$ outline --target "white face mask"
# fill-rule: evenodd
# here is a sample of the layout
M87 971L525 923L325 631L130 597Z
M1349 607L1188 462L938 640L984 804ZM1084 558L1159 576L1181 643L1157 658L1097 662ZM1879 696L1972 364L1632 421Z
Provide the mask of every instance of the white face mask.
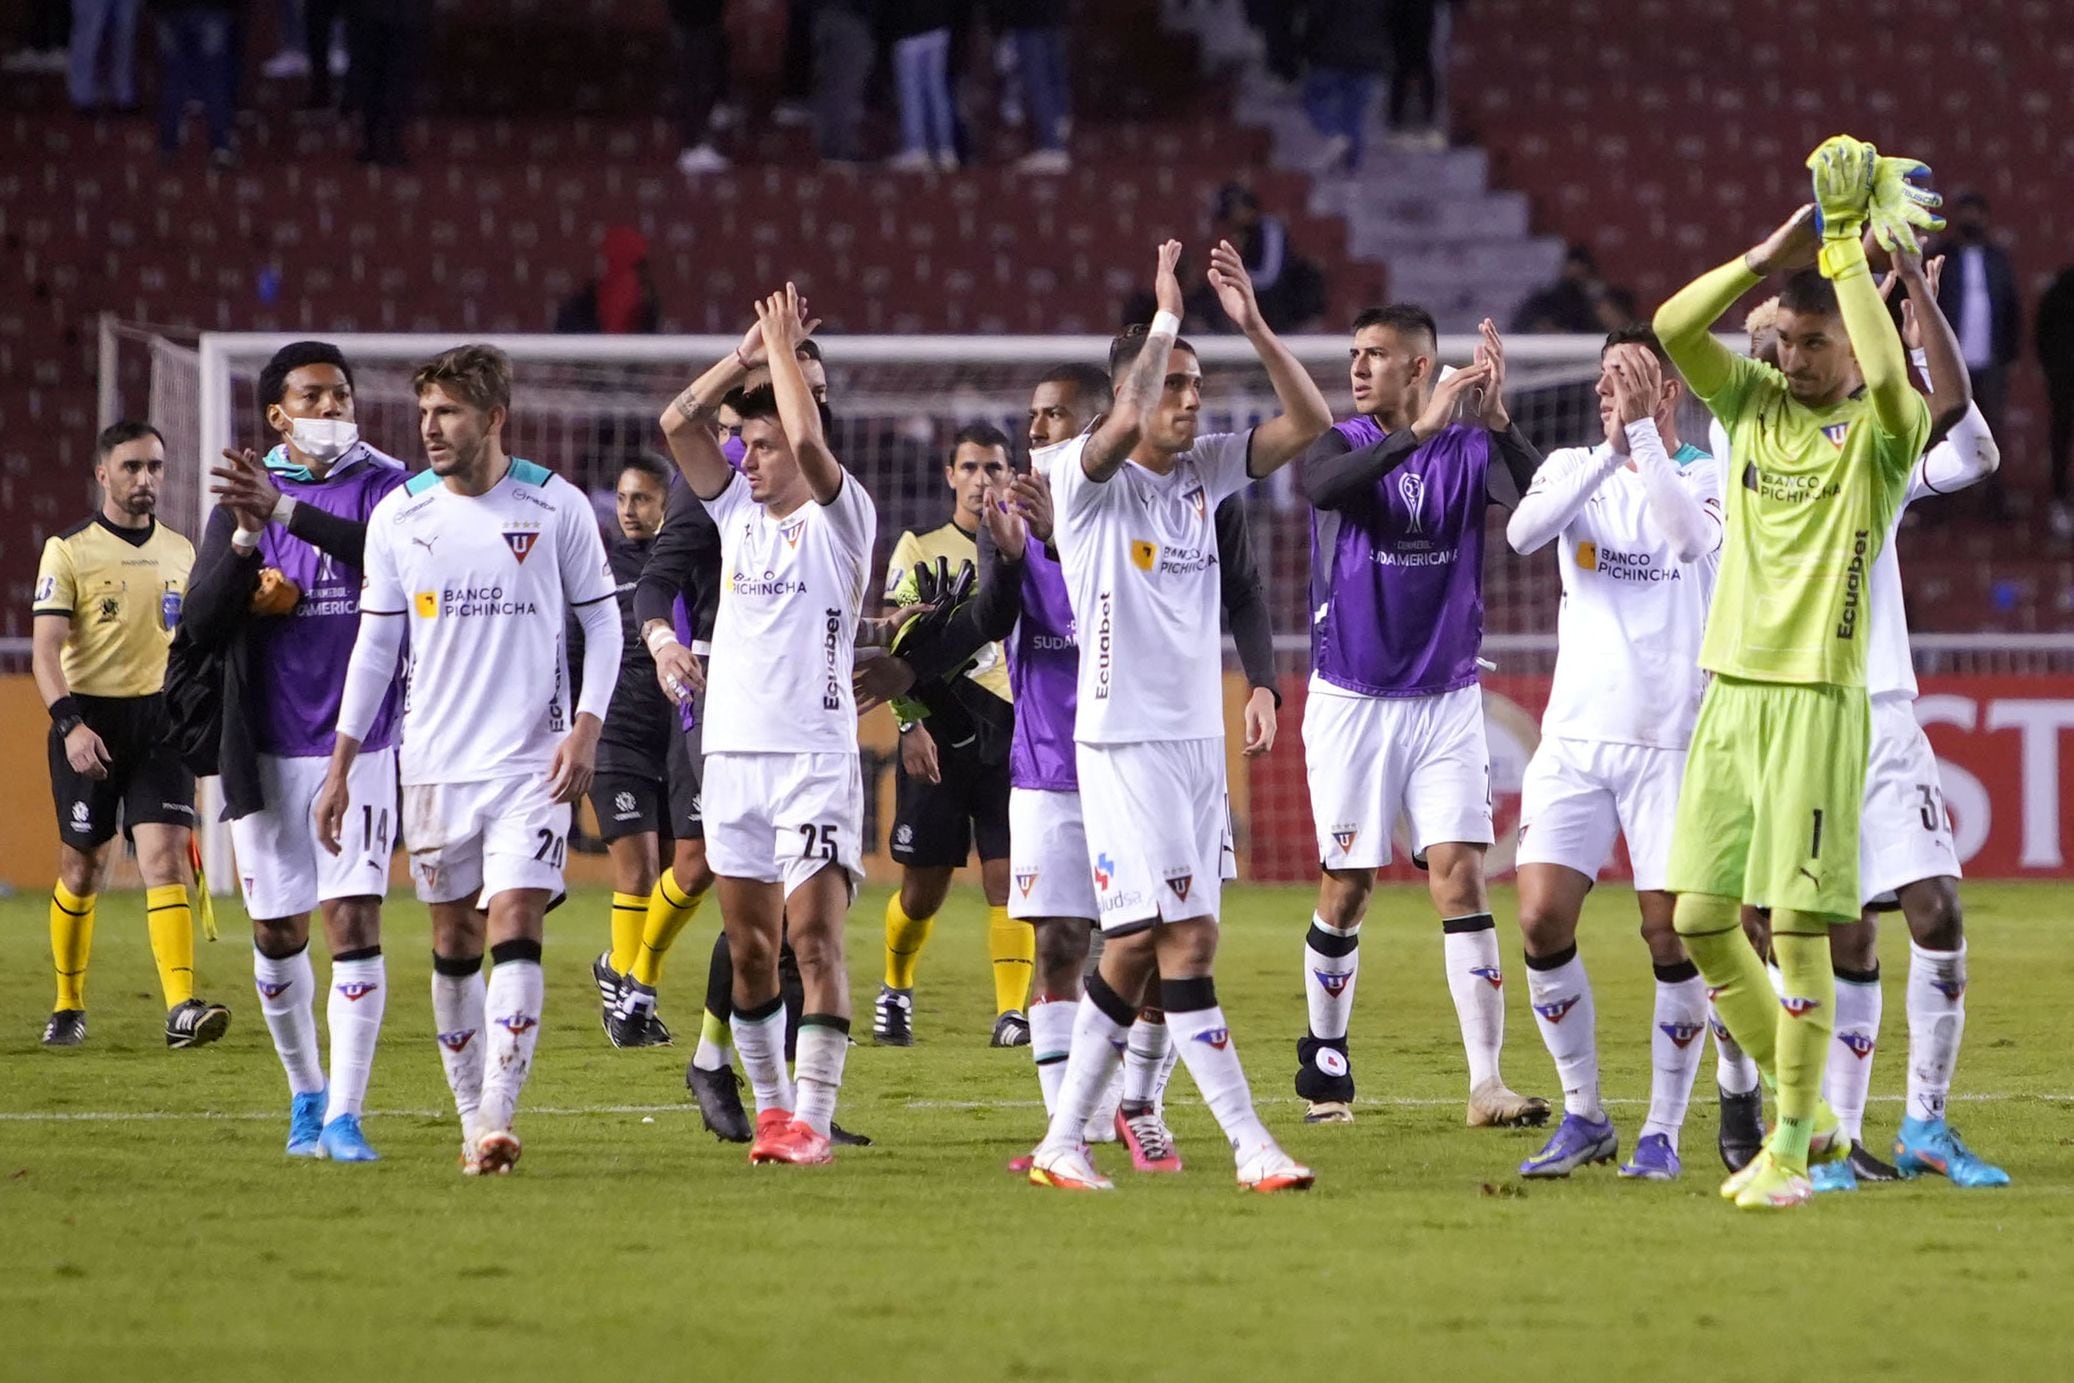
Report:
M356 423L350 420L300 417L293 419L290 437L295 448L318 464L327 465L336 460L358 443L359 435Z

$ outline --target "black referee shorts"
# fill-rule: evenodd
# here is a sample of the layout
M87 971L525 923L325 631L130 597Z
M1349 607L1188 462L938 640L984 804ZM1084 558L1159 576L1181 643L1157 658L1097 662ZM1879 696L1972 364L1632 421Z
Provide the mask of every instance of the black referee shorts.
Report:
M54 806L62 842L84 852L96 849L112 838L119 827L128 838L137 824L161 824L193 828L195 779L170 746L163 695L111 698L75 694L74 699L87 726L102 739L111 760L105 779L93 779L72 769L63 739L54 723L48 732L48 751Z
M889 854L904 867L963 867L974 843L982 862L1009 856L1009 768L1007 762L986 763L969 753L946 750L939 745L939 783L911 777L896 757L896 810Z
M645 833L657 833L663 840L702 839L700 731L681 731L673 717L659 744L661 762L654 754L622 744L600 744L598 769L589 794L604 842Z

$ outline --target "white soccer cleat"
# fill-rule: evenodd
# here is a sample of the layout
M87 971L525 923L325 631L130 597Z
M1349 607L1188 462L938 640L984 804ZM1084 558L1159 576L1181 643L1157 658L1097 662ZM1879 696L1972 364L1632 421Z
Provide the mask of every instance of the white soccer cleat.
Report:
M463 1116L463 1128L462 1149L458 1164L464 1176L475 1176L481 1174L477 1148L483 1130L476 1120Z
M1471 1093L1467 1109L1466 1122L1469 1127L1541 1127L1550 1119L1551 1107L1545 1098L1520 1096L1494 1077L1477 1086Z
M487 1176L508 1174L521 1155L521 1141L508 1129L499 1129L484 1134L477 1142L475 1175Z
M1062 1150L1039 1149L1032 1157L1028 1178L1032 1184L1068 1191L1086 1192L1113 1191L1113 1183L1094 1168L1085 1147L1077 1146Z
M1237 1182L1240 1190L1264 1194L1311 1189L1316 1179L1311 1169L1292 1158L1275 1143L1270 1141L1237 1167Z

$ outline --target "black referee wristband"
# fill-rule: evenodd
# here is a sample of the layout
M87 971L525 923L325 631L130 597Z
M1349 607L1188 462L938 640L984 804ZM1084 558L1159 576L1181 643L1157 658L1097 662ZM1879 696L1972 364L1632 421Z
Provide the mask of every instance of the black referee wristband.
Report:
M48 711L61 736L69 734L70 730L83 722L83 717L73 696L68 693L49 704Z

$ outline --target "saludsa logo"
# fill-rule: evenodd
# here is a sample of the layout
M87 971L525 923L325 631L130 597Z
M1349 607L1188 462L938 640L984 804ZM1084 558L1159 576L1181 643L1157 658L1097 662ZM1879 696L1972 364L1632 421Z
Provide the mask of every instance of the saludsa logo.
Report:
M1860 529L1854 533L1852 555L1846 570L1841 617L1836 628L1836 637L1841 640L1854 640L1861 606L1869 545L1869 531Z

